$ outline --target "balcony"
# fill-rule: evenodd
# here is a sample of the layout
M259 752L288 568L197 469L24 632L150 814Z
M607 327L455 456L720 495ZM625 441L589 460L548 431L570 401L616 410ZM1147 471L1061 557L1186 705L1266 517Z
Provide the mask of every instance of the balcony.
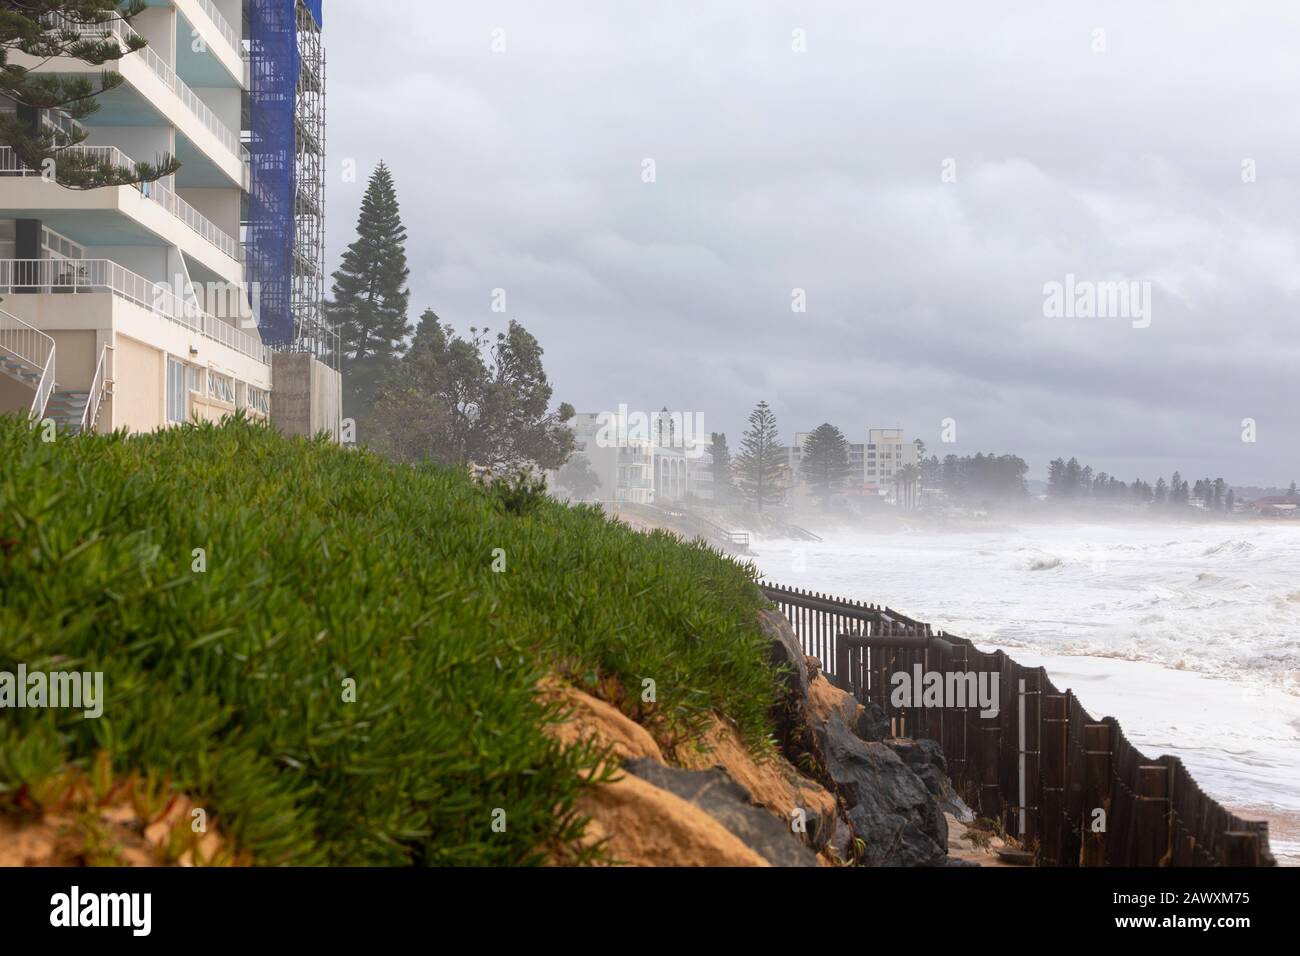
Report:
M236 53L242 57L246 56L240 36L220 12L211 0L196 0L199 6L217 28L219 33Z
M185 301L166 285L149 280L124 268L109 259L16 259L0 261L0 294L73 294L110 293L163 318L187 328L266 365L271 363L271 350L254 335L250 335L221 319L199 310L195 304Z
M242 264L242 247L239 241L218 227L173 191L157 182L135 186L142 195L158 204L203 238L237 263ZM137 163L115 147L78 147L68 147L64 152L86 155L95 161L128 170L135 170ZM22 164L9 146L0 147L0 176L40 177L41 173Z
M218 119L216 115L149 45L138 51L153 73L181 102L190 113L217 139L220 144L247 164L248 152L241 144L239 134ZM47 21L59 28L86 39L102 41L112 37L125 49L132 38L138 38L139 34L125 22L115 17L102 23L78 23L56 15L48 15ZM130 54L119 62L124 65L135 54ZM235 42L236 51L242 50L242 44Z

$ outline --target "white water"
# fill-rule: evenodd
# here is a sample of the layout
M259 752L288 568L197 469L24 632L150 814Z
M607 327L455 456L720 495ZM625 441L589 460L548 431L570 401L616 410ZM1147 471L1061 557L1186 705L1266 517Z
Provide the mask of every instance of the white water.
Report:
M1015 530L830 536L822 543L756 540L754 560L767 580L884 605L976 642L983 650L1002 648L1024 666L1045 666L1057 687L1070 687L1093 716L1115 715L1131 742L1152 758L1163 752L1179 755L1202 788L1236 813L1270 820L1272 849L1281 863L1300 864L1300 526L1233 523L1213 525L1028 525Z

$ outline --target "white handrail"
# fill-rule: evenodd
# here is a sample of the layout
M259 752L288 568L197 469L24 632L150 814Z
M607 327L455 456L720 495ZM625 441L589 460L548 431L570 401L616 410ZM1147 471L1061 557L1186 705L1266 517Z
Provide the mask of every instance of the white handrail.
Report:
M240 242L220 228L172 190L158 182L140 183L133 188L162 207L203 238L236 262L240 262ZM98 147L74 146L59 151L88 155L98 161L129 170L136 169L136 162L116 147ZM12 147L4 146L0 148L0 175L41 176L41 172L23 164L18 158Z
M144 46L138 51L155 74L223 145L233 153L238 153L239 136L213 114L213 112L156 52L149 46ZM83 37L102 39L112 36L121 41L122 48L127 48L130 41L140 35L125 21L116 15L100 23L79 22L56 14L50 14L45 19L56 27Z
M19 291L43 293L82 293L111 292L155 314L193 330L264 364L271 363L271 350L256 337L249 335L222 319L201 311L194 302L184 300L165 284L154 282L130 271L108 259L13 259L0 261L0 293Z
M212 0L198 0L199 5L212 21L223 37L236 53L242 55L243 51L240 38L231 25L216 7Z
M97 422L104 397L106 393L106 385L109 380L106 376L106 362L109 352L114 350L113 346L106 344L102 350L88 393L86 406L82 417L80 433L85 434L93 430Z
M7 353L33 368L42 370L36 385L36 392L29 414L29 422L34 423L42 417L55 384L55 342L49 335L4 310L0 310L0 351Z

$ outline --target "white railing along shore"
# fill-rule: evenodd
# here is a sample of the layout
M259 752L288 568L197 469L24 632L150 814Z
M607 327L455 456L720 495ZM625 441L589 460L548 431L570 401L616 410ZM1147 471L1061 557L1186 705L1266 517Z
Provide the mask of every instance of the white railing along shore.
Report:
M81 293L111 292L155 314L193 330L264 364L271 363L271 349L254 336L215 316L200 310L194 302L183 299L167 285L149 280L108 259L0 259L0 294L22 292L76 294Z

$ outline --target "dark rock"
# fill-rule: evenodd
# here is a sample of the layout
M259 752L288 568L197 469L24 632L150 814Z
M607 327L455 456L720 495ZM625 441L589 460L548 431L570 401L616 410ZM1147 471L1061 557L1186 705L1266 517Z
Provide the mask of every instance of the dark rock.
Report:
M942 865L946 860L947 824L938 803L917 775L885 744L860 740L850 729L839 710L833 711L826 723L813 729L827 773L855 837L865 842L862 864L874 866L911 866Z
M851 862L853 851L853 834L849 823L842 817L838 815L832 821L834 825L828 845L829 848L836 858L844 862Z
M785 617L778 611L766 609L760 612L760 624L764 633L770 640L770 661L781 670L781 690L771 712L777 742L786 758L797 766L803 766L803 761L813 746L805 715L811 683L805 656L799 641Z
M803 650L797 636L793 631L784 615L777 611L765 609L760 612L760 624L765 634L771 640L770 655L771 663L785 670L784 679L786 687L802 700L807 698L810 680Z
M766 809L755 804L749 792L720 768L698 771L668 767L651 759L637 758L624 762L624 769L662 789L671 792L709 814L748 847L775 866L818 866L817 859L813 852L801 842L788 823L784 823ZM808 811L808 830L813 831L814 813ZM824 828L826 824L818 819L817 828Z
M928 790L939 802L943 810L953 813L959 820L966 821L974 819L974 814L954 790L947 774L946 759L938 742L928 739L915 740L903 738L896 738L885 742L922 781Z
M889 736L890 728L889 719L881 707L873 701L869 701L864 705L858 720L856 731L858 736L867 741L882 742Z

